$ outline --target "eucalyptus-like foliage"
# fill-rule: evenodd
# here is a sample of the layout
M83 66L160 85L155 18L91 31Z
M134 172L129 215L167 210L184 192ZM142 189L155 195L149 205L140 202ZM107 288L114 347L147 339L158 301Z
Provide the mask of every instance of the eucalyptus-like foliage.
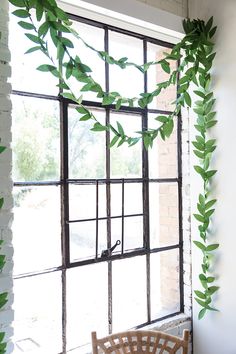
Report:
M206 23L200 20L184 20L183 25L186 36L161 60L140 65L128 61L126 57L117 59L112 57L106 52L96 50L92 45L88 43L72 28L72 24L65 12L58 7L55 0L8 0L18 8L12 13L21 19L17 22L25 31L25 36L34 44L26 53L41 51L45 56L46 62L36 68L42 72L49 72L60 80L58 86L61 90L61 95L77 104L76 109L80 115L80 121L93 120L92 130L97 132L110 130L115 134L109 146L119 146L125 143L131 146L142 140L146 148L152 147L154 140L159 136L164 140L170 136L174 127L173 118L179 114L182 107L192 107L192 97L199 97L194 103L194 109L198 118L195 127L197 132L196 139L193 143L195 155L199 158L199 165L193 167L202 179L202 191L199 195L199 201L197 207L199 213L193 214L199 223L199 239L193 242L202 252L202 271L199 277L202 286L202 290L195 290L196 300L202 308L199 314L199 319L203 317L207 311L216 310L212 306L212 296L219 288L214 285L215 277L211 275L212 253L219 245L210 243L209 234L210 221L214 211L213 206L217 200L210 198L210 182L216 171L210 169L211 157L216 147L215 139L208 139L208 130L216 124L215 115L213 108L215 100L210 89L211 83L211 77L210 72L215 55L213 50L214 46L212 39L217 28L213 26L213 17ZM72 34L74 39L82 41L86 47L91 48L91 55L95 54L110 65L115 65L123 69L129 66L133 66L140 72L145 73L152 65L159 65L169 76L168 80L157 84L154 91L147 93L140 93L139 97L124 97L118 92L105 92L99 83L94 80L91 68L81 61L79 54L73 56L72 51L74 45L71 39L67 38L68 33ZM138 132L138 137L127 136L125 129L118 121L116 126L101 124L94 114L83 105L83 93L88 91L95 92L104 106L113 105L118 110L125 105L133 106L136 101L141 108L146 107L155 97L172 84L178 84L174 112L167 116L159 115L155 118L158 126ZM79 93L73 93L68 82L71 77L84 84ZM46 35L49 35L57 52L57 58L55 62L50 52ZM170 61L180 62L176 70L171 70ZM193 96L190 86L195 88Z

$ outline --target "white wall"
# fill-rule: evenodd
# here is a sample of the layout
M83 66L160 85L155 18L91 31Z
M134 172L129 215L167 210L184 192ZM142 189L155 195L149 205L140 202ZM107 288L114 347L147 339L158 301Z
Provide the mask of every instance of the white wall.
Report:
M214 85L214 90L217 100L218 124L213 133L219 141L214 164L219 171L215 180L215 194L218 200L214 222L213 234L212 239L219 241L220 245L215 270L218 275L218 285L221 287L214 304L220 309L220 313L212 313L199 322L197 316L198 307L194 304L194 354L236 354L236 330L236 283L235 279L236 257L236 209L235 205L236 195L236 160L235 156L236 148L236 48L235 44L236 26L236 0L191 0L190 14L192 18L208 19L212 14L218 27L216 46L217 55L213 71ZM199 269L200 253L193 247L193 272L194 276L193 284L195 290L198 286L197 276ZM195 197L196 185L196 178L192 184L192 196ZM192 233L193 238L196 237L196 225L193 224Z
M139 1L147 4L152 6L169 12L182 17L187 17L187 8L188 0L137 0Z

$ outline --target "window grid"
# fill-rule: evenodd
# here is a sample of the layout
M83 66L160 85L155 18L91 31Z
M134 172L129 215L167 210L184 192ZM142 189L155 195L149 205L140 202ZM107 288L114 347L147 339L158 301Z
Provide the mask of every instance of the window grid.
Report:
M146 280L147 310L147 322L137 325L137 329L143 326L174 315L175 313L151 321L150 268L150 254L157 253L175 249L179 249L179 275L180 309L178 313L183 311L183 251L182 228L182 163L181 158L182 154L181 145L181 115L178 116L177 131L177 138L178 174L176 178L149 178L148 171L148 153L142 145L142 178L111 178L110 173L110 155L109 151L110 133L106 131L106 179L70 179L68 163L69 159L68 144L68 111L69 105L73 105L73 102L60 96L54 96L14 90L13 95L48 99L60 102L60 128L61 150L61 178L59 181L31 182L15 182L14 187L31 186L46 186L53 185L61 187L61 227L62 265L57 267L25 274L16 275L15 279L23 278L41 274L45 274L57 271L62 271L62 335L63 349L61 354L66 352L66 329L67 325L66 316L67 311L66 304L66 270L72 268L100 262L108 262L108 317L109 333L112 329L112 261L120 259L129 258L141 255L146 255L146 265L147 269ZM150 249L149 210L149 183L172 183L177 185L178 191L179 237L179 243ZM83 222L93 220L96 222L96 233L95 254L94 258L71 262L70 257L70 233L69 228L71 223ZM96 185L96 217L82 220L76 219L70 221L69 212L69 185ZM106 259L99 257L98 246L98 236L99 220L107 220L107 248L112 247L111 238L111 225L110 221L115 218L121 218L121 252L112 254ZM171 48L171 44L150 38L111 26L102 24L76 16L70 15L72 20L103 28L105 32L104 41L104 45L105 51L109 52L109 31L112 31L142 39L143 43L143 63L147 63L147 44L148 42ZM128 252L124 250L124 224L125 218L133 217L136 216L143 216L143 247L137 248ZM124 210L125 198L125 184L134 183L142 183L143 193L143 213L126 215ZM140 115L142 123L142 129L147 129L148 113L163 114L168 114L172 112L156 109L122 106L120 112ZM122 210L120 215L114 216L111 215L111 184L116 184L121 182L122 190ZM107 217L99 217L99 186L106 185L107 211ZM114 105L104 107L98 102L88 101L84 100L83 104L91 108L95 107L104 109L106 113L106 123L110 123L110 114L116 110ZM105 82L106 92L109 92L109 65L105 62ZM144 92L147 92L147 86L148 82L147 73L144 73Z

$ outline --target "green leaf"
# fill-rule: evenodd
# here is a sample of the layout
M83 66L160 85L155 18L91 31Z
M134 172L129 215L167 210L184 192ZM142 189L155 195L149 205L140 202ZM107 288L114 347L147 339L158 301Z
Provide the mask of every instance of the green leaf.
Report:
M25 7L25 1L23 0L8 0L11 4L17 7Z
M28 11L27 11L23 9L20 9L13 11L12 14L18 17L23 18L28 18L30 16Z
M34 29L34 25L30 23L23 21L19 21L18 24L23 28L27 30L33 30Z
M218 171L216 170L211 170L206 172L206 176L208 179L215 175L215 173Z
M92 131L100 132L108 130L107 129L107 127L100 124L101 123L96 122L93 127L94 128L89 129Z
M211 218L209 217L214 213L215 209L212 209L210 210L205 213L205 217L207 218Z
M201 150L199 151L204 151L205 149L204 145L198 142L194 141L192 143L196 149Z
M163 125L163 131L166 137L169 137L171 134L173 130L174 126L173 118L172 120L171 118L168 122Z
M196 290L194 291L197 296L202 299L206 299L206 295L200 291L198 290Z
M209 122L208 123L207 121L206 128L210 128L214 126L217 122L217 120L213 120Z
M198 214L193 214L196 219L197 221L198 219L198 221L203 223L205 221L204 217Z
M168 122L169 118L167 116L161 115L157 117L154 119L160 122L164 123Z
M210 121L211 120L215 117L216 113L217 112L211 112L209 113L208 113L206 117L206 121Z
M206 280L208 283L211 283L215 281L215 277L207 277Z
M206 146L209 147L213 146L216 142L216 139L211 139L206 142Z
M115 97L110 95L105 95L107 96L104 96L102 103L102 105L108 105L112 104L115 100Z
M185 83L189 82L189 77L187 76L182 77L178 82L180 86L181 85Z
M198 304L206 309L208 308L208 306L207 302L199 299L195 297L195 299Z
M217 26L216 26L212 28L209 33L209 37L212 38L214 35L217 29Z
M63 37L60 37L60 40L63 44L64 45L67 47L72 48L74 48L74 44L67 38Z
M206 210L210 208L215 204L217 200L215 199L212 200L206 203L205 208Z
M205 94L202 92L197 90L195 91L194 92L194 93L204 99L205 98Z
M6 291L5 293L1 293L0 296L0 309L7 303L8 299L7 300L8 296L8 294Z
M148 148L151 144L152 141L150 136L147 134L146 133L143 137L143 140L145 148L148 149Z
M89 112L87 109L82 106L78 107L76 107L76 110L81 114L88 114ZM75 99L73 98L71 98L71 96L68 98L73 100ZM73 97L75 96L73 95L72 95ZM68 97L69 96L66 97L67 99ZM69 95L71 95L70 93Z
M29 54L34 52L38 50L41 50L41 46L36 46L34 47L33 47L26 51L24 54Z
M198 241L193 241L193 242L197 247L203 251L207 250L206 249L206 246L200 242Z
M186 103L190 108L191 106L191 98L187 91L185 92L184 93L184 99Z
M55 70L56 70L58 69L54 66L47 64L42 64L44 65L39 65L41 66L37 67L37 70L44 72L51 72Z
M194 153L198 158L203 159L204 157L204 153L201 152L197 150L193 150Z
M40 22L42 18L44 10L43 6L42 5L39 1L37 1L36 6L36 17L38 22Z
M219 290L219 287L217 286L212 286L208 288L208 293L210 296L214 294L215 292Z
M206 250L207 252L212 251L218 248L219 246L219 244L212 244L208 246L207 245Z
M194 166L195 171L199 174L200 174L202 178L205 178L205 171L199 166Z
M26 33L25 36L31 40L33 42L37 44L41 44L42 42L42 40L36 36L32 34Z
M5 336L5 332L0 332L0 343L2 343L2 341L3 341Z
M122 99L118 99L116 103L116 108L115 106L116 110L119 110L122 104Z
M198 315L198 319L201 320L204 316L206 313L207 309L205 308L204 308L200 310Z
M0 146L0 154L4 152L6 149L6 147L4 146Z
M161 64L162 69L167 73L169 74L170 72L170 66L168 62L166 60L162 60L160 64Z
M38 32L38 33L40 37L44 37L47 33L50 27L50 26L49 22L45 22L39 27Z
M90 119L91 119L91 114L87 114L83 116L80 118L80 121L86 121Z
M208 21L205 26L207 34L209 32L212 27L213 23L213 15Z
M200 281L207 281L207 279L205 275L204 274L200 274L199 277Z
M58 7L56 8L55 9L56 14L58 18L58 19L64 21L68 21L69 19L68 15L61 9Z
M120 137L118 136L114 136L109 145L110 148L116 144Z
M119 122L117 120L116 124L117 123L118 132L120 133L121 137L124 137L125 135L123 128Z

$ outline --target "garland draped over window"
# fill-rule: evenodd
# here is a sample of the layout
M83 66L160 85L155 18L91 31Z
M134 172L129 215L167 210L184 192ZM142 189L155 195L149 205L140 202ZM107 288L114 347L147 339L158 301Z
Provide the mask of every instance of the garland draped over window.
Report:
M21 19L17 22L25 31L25 36L34 44L26 53L41 51L47 60L45 64L40 65L37 69L42 72L49 72L60 80L61 95L75 103L81 121L93 121L92 131L98 132L110 130L115 134L109 146L119 146L125 143L131 146L141 141L146 148L151 148L155 139L159 136L164 140L170 137L174 127L173 119L180 113L181 107L192 107L197 116L195 127L196 135L193 143L193 151L199 160L199 164L193 167L200 176L202 181L202 189L198 196L197 211L194 216L198 222L199 239L192 241L202 252L201 272L198 277L202 288L195 291L195 299L200 306L199 319L203 318L207 311L217 311L213 306L213 294L220 288L215 285L215 278L212 274L212 267L214 262L213 251L217 249L220 244L211 244L209 236L209 230L216 200L211 197L211 181L217 170L210 169L212 154L216 147L216 139L209 139L209 131L216 123L214 107L215 101L211 87L211 69L215 55L212 39L216 31L212 18L206 23L201 20L183 20L183 26L185 34L183 39L173 47L170 53L166 53L163 59L139 65L129 61L127 57L114 58L104 51L99 51L84 40L73 28L68 16L57 4L55 0L9 0L10 3L18 8L12 13ZM154 92L142 93L137 97L124 97L118 92L105 92L99 83L94 80L91 69L76 55L70 54L74 46L72 41L66 37L66 33L72 33L74 40L82 41L85 46L91 49L91 54L97 55L104 61L110 65L115 65L123 69L132 66L144 74L151 66L158 65L169 75L168 80L158 83ZM83 92L94 91L104 106L114 104L117 111L124 105L133 106L135 102L143 109L164 90L172 84L178 85L174 111L167 116L159 115L155 118L158 126L138 132L135 137L127 135L123 126L118 121L115 125L104 125L83 104ZM84 85L79 93L71 91L68 80L72 77ZM49 35L56 49L59 66L55 63L48 46L46 35ZM6 353L6 344L4 340L4 332L0 332L0 354ZM1 293L0 298L0 308L3 308L7 301L7 293ZM5 255L0 255L0 271L5 266ZM173 71L170 64L173 60L181 64ZM0 202L0 208L2 208L4 201L1 197ZM0 147L0 154L4 151L6 147Z

